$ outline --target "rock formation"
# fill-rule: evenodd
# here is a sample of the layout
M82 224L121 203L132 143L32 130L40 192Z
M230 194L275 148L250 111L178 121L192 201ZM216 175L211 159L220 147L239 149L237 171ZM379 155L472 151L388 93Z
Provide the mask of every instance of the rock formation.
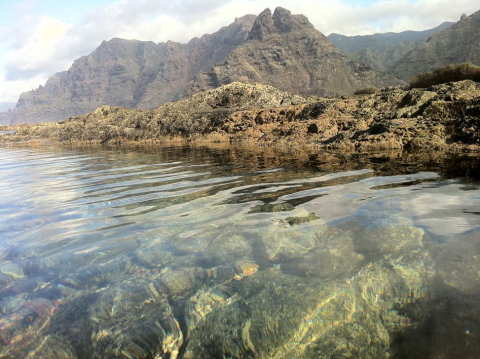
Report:
M213 34L193 39L187 44L171 42L156 44L152 42L116 39L105 41L91 54L77 59L69 70L55 74L42 86L35 90L22 94L14 110L0 114L0 124L35 123L65 119L71 116L82 115L103 105L137 108L153 108L170 101L174 101L203 89L211 89L235 81L258 82L275 86L282 90L302 94L314 94L318 95L350 93L360 87L394 85L403 83L394 77L379 74L350 60L330 43L327 38L315 29L304 15L292 15L285 9L277 8L273 15L267 8L259 17L249 15L236 19L234 23Z
M254 84L233 83L220 88L196 94L190 98L173 103L168 103L153 110L137 110L104 106L87 115L56 123L17 126L9 129L17 133L0 135L0 141L22 141L34 139L46 139L77 142L118 143L131 142L166 143L170 142L217 143L238 143L261 146L279 146L334 149L346 152L360 152L415 149L478 151L480 147L480 124L478 118L480 111L480 84L470 81L461 81L432 87L426 90L398 90L369 95L330 99L310 97L306 98L286 93L269 86Z
M195 83L194 91L211 89L234 81L245 82L256 82L274 86L285 91L306 95L327 95L352 93L357 88L369 86L379 86L398 85L402 83L391 76L377 73L362 65L349 60L347 56L337 49L325 36L315 29L304 15L292 15L288 10L278 7L272 15L270 9L264 10L258 17L253 26L247 40L228 55L223 63L215 65L211 71L198 73Z
M465 62L470 62L480 66L480 42L478 42L480 30L480 10L468 17L462 16L461 20L453 26L434 35L426 41L421 43L413 51L409 53L396 64L392 69L392 73L400 78L408 81L415 75L426 71L430 71L438 67Z

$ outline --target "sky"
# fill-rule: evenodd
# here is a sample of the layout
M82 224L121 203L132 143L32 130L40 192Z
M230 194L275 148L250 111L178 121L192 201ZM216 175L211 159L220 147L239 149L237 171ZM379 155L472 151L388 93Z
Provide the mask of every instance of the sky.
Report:
M458 21L463 13L469 15L480 9L479 0L333 0L206 0L202 1L190 0L41 0L0 0L0 111L14 106L21 92L32 90L45 83L49 76L57 72L68 70L74 60L93 51L103 41L115 37L162 42L169 40L187 43L191 38L214 32L246 14L257 14L269 7L272 11L278 6L284 7L294 14L305 14L317 29L326 35L333 32L349 35L358 35L392 31L421 30L432 28L446 21Z

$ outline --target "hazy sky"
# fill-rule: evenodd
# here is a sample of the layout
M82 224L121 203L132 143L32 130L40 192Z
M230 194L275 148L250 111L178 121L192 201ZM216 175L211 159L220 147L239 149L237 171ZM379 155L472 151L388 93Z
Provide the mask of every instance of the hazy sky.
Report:
M257 14L268 7L273 11L278 5L287 8L295 14L301 13L307 16L317 29L327 35L332 32L350 35L392 31L421 30L434 27L445 21L457 21L463 13L470 14L480 9L479 0L382 0L301 0L208 0L204 1L186 0L83 0L79 1L57 0L0 0L0 110L5 103L15 103L20 93L36 88L55 72L67 70L76 58L90 53L105 39L116 37L160 42L169 40L185 42L193 37L217 31L220 27L230 24L235 18L248 14Z

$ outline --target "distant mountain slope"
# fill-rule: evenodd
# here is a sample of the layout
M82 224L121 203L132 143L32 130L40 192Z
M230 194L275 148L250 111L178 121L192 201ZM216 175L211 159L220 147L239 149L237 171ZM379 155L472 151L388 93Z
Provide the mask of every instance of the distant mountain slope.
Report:
M84 114L106 104L114 106L121 106L135 108L153 108L166 102L178 100L186 95L188 86L193 80L196 73L201 70L208 70L216 63L221 61L237 46L245 40L256 18L254 15L247 15L215 33L192 39L188 44L182 44L173 42L159 43L115 38L109 41L105 41L89 55L76 59L68 71L58 73L50 77L45 85L35 90L21 94L15 110L0 114L0 123L31 123L53 121Z
M416 74L430 70L453 63L470 62L480 66L480 10L469 16L463 16L459 22L449 28L434 35L426 41L421 43L412 51L403 58L393 67L392 72L397 76L407 81L409 80Z
M398 33L388 32L390 33L378 33L371 35L366 35L348 36L335 33L330 34L328 37L332 42L336 46L341 50L348 53L355 53L362 50L368 49L373 50L377 48L389 45L393 45L405 42L410 42L417 43L426 40L431 36L455 24L454 22L445 22L434 28L422 31L406 31Z
M58 73L49 78L46 84L33 91L21 94L15 110L0 114L0 123L30 123L54 121L89 112L102 105L119 106L134 108L153 108L170 101L174 101L201 90L210 89L236 81L261 83L299 94L331 95L351 93L359 87L396 85L404 83L391 76L380 74L352 61L339 50L302 15L293 15L287 10L278 7L273 15L268 8L258 16L249 15L236 19L234 23L213 34L193 39L187 44L171 42L157 44L149 41L124 40L116 38L104 42L89 55L76 60L68 71Z
M416 47L421 41L425 41L432 35L453 25L453 22L445 22L440 25L432 29L421 31L406 31L398 33L379 33L371 35L348 36L332 33L328 37L339 49L349 54L350 57L356 61L366 64L376 70L386 72L402 58Z
M278 7L273 14L268 8L258 16L246 41L230 53L223 63L215 65L211 71L198 73L195 83L194 91L211 89L234 81L245 82L256 82L271 85L285 91L302 94L326 95L351 93L359 87L397 85L401 83L398 79L384 74L380 74L352 61L332 44L324 35L315 29L304 15L292 15L288 10Z

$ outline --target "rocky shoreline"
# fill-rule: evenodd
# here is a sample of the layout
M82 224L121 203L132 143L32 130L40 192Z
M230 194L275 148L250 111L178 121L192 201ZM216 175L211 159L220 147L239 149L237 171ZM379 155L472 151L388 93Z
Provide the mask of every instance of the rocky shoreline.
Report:
M267 85L234 83L212 90L196 94L189 98L164 105L152 110L143 110L104 106L84 116L73 117L60 122L0 127L0 131L15 131L0 135L0 142L59 141L66 143L99 143L103 144L152 143L156 144L185 143L201 144L218 143L274 147L294 147L337 150L349 152L367 152L391 150L442 150L467 152L480 150L480 84L472 81L461 81L436 86L426 89L403 90L397 89L367 95L333 98L303 97L287 93Z

